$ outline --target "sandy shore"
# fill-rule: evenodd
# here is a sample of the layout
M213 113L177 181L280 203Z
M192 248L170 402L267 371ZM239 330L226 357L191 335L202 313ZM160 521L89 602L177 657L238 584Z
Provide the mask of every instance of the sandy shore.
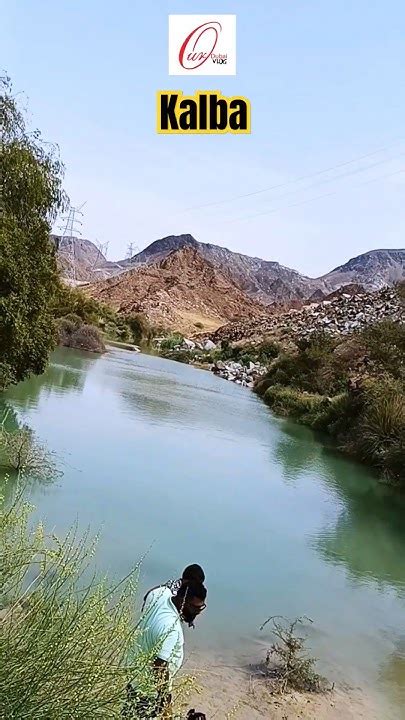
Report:
M341 684L325 694L308 694L292 693L281 696L271 695L265 681L253 669L217 664L216 659L193 655L185 665L185 672L195 675L200 691L193 692L187 702L188 707L193 707L205 713L208 720L225 720L232 718L239 720L256 720L260 718L268 718L272 720L390 720L395 717L382 708L377 698L365 693L359 688Z

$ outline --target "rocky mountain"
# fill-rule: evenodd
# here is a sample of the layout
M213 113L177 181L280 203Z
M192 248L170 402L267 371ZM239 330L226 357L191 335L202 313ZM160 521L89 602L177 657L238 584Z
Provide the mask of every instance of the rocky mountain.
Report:
M329 299L304 305L299 309L294 308L282 313L270 313L265 317L261 317L234 321L225 325L209 335L198 335L199 339L209 339L216 343L225 340L236 342L241 340L254 342L262 339L267 336L285 337L292 333L301 336L307 336L316 331L325 331L335 335L345 334L362 329L382 319L389 319L395 322L405 323L405 305L400 295L395 288L385 288L374 292L343 292L333 293Z
M63 276L72 281L89 281L101 273L102 277L108 276L103 269L106 263L106 259L93 242L89 240L75 237L63 237L56 235L51 235L51 239L56 248L58 264Z
M269 261L235 252L223 247L199 242L190 234L175 236L168 236L154 242L127 262L131 264L146 264L165 258L169 252L184 247L193 247L225 275L234 282L250 296L263 303L267 304L306 299L312 296L319 299L342 286L354 283L362 285L366 290L376 290L405 278L405 250L374 250L363 254L350 260L345 264L318 278L310 278L275 261Z
M169 236L154 242L131 259L131 264L146 264L165 258L169 252L184 247L192 247L231 281L235 283L251 297L265 304L281 301L306 298L319 288L327 292L332 289L321 280L313 280L274 261L268 261L234 252L226 248L210 244L198 242L191 234L175 236Z
M171 235L152 242L149 246L129 259L110 263L89 240L74 239L76 275L77 280L91 280L112 276L132 268L157 263L165 259L171 252L186 248L195 250L224 276L252 298L264 304L295 302L309 299L320 300L344 285L353 284L361 285L367 290L375 290L394 283L405 278L405 250L373 250L356 257L319 278L310 278L275 261L265 260L234 252L226 248L197 241L191 234L185 234L176 236ZM67 276L71 278L73 274L71 244L73 239L65 238L58 254L62 269Z
M196 331L196 327L212 330L229 321L239 317L251 318L259 317L265 313L265 307L246 295L238 286L222 273L193 246L184 246L178 249L174 248L168 255L162 258L156 253L157 260L135 267L109 279L89 285L85 291L98 300L108 304L123 314L144 313L153 324L186 332Z
M346 284L355 283L359 284L369 290L377 290L385 286L390 286L399 281L405 279L405 250L380 249L382 250L373 250L353 258L343 265L336 268L321 278L330 286L334 286L334 289Z

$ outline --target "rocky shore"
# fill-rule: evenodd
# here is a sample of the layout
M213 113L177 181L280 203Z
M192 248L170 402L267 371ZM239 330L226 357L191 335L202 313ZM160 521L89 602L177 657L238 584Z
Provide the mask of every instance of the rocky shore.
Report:
M211 370L214 374L219 376L224 379L246 387L253 388L255 381L266 373L267 368L259 363L250 362L249 366L245 366L240 363L232 361L227 362L219 360L212 365Z

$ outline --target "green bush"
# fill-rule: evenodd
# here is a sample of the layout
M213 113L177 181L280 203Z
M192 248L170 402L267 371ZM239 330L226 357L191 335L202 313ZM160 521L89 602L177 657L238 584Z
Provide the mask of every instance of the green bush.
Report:
M397 482L405 483L405 397L404 386L399 383L386 378L384 381L374 383L363 392L363 411L359 419L356 433L347 438L346 444L347 448L356 453L362 460L366 460L382 471L389 478Z
M190 364L190 353L186 350L164 350L160 352L161 357L186 364Z
M361 336L363 341L367 348L367 353L370 361L375 365L378 370L389 373L395 378L405 380L405 325L388 320L384 320L371 326L362 332Z
M322 406L324 399L321 395L302 392L294 388L289 388L278 385L275 385L268 388L264 394L265 401L279 414L288 415L303 420L307 417L318 411Z
M181 345L184 339L183 335L179 333L174 333L164 338L161 343L160 347L161 351L168 351L173 350L176 346Z
M2 718L36 720L91 720L119 720L124 701L126 685L130 679L145 690L152 690L152 681L147 668L149 658L145 656L130 657L137 637L133 618L134 590L133 575L127 582L111 587L89 571L95 547L84 538L77 537L75 528L61 542L53 536L47 536L41 523L32 530L31 508L18 499L10 508L0 501L0 602L1 612L0 633L0 689Z

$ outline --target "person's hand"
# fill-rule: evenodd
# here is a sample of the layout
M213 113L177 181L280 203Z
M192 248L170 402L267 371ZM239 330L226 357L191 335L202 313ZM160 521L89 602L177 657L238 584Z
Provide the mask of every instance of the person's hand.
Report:
M206 718L205 714L200 712L196 712L194 709L190 709L187 715L187 720L206 720Z

